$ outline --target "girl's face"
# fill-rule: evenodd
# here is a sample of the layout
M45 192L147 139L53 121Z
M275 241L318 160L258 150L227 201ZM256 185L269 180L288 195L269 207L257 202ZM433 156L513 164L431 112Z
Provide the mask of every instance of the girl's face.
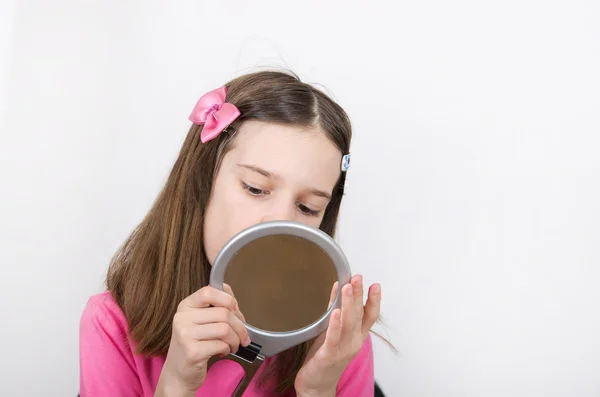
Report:
M205 216L204 227L204 241L206 254L211 265L220 250L229 239L246 228L265 221L280 220L296 221L315 227L319 227L333 190L339 178L342 154L319 127L308 129L301 127L280 125L256 121L249 121L242 124L232 148L224 157L217 174Z

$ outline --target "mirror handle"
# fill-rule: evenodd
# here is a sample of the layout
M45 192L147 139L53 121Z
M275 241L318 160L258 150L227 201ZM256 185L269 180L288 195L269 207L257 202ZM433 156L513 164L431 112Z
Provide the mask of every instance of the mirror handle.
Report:
M247 347L240 346L237 353L230 353L225 357L214 356L210 358L207 364L207 371L210 370L211 366L215 363L222 360L229 360L239 363L244 372L244 376L240 381L232 394L232 397L241 397L252 380L264 361L264 356L257 353L260 351L260 346L253 343Z

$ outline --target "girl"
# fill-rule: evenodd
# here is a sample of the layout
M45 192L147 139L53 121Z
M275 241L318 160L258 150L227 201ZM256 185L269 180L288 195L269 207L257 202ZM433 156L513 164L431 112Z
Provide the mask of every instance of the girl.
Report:
M80 331L81 396L141 396L145 397L230 396L243 375L240 367L227 360L207 370L207 361L211 356L232 352L250 343L236 300L231 291L223 292L207 286L212 263L222 246L239 231L258 223L271 220L292 220L319 228L333 237L343 194L351 136L351 124L343 109L324 94L294 76L279 72L257 72L240 77L201 97L190 116L192 125L164 188L147 215L113 258L107 277L107 291L90 299L81 318ZM327 331L315 339L268 359L245 392L245 396L372 396L374 392L373 355L369 331L379 316L381 289L378 284L370 286L364 306L362 276L356 275L342 289L342 307L333 311Z

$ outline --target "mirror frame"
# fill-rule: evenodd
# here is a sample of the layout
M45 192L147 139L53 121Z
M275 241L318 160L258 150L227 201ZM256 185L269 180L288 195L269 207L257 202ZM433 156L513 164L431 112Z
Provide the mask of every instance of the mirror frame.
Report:
M252 342L261 346L260 354L264 356L271 356L316 337L326 331L332 311L336 308L341 307L341 287L351 281L351 271L346 257L341 249L330 236L321 230L298 222L290 221L268 221L250 227L237 234L224 245L215 259L211 271L209 284L213 287L224 291L224 279L229 262L243 247L255 240L264 237L274 235L291 235L303 238L318 245L331 259L337 272L338 290L335 300L324 315L315 322L303 328L294 331L284 332L274 332L260 329L246 323L245 324Z

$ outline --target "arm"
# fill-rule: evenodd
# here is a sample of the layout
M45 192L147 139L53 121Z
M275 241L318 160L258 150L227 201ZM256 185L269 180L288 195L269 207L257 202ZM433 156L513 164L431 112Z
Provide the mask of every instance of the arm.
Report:
M91 298L85 308L80 321L80 389L81 397L109 396L138 397L143 395L132 352L129 344L124 317L113 308L109 308L105 303L107 295L102 295Z

